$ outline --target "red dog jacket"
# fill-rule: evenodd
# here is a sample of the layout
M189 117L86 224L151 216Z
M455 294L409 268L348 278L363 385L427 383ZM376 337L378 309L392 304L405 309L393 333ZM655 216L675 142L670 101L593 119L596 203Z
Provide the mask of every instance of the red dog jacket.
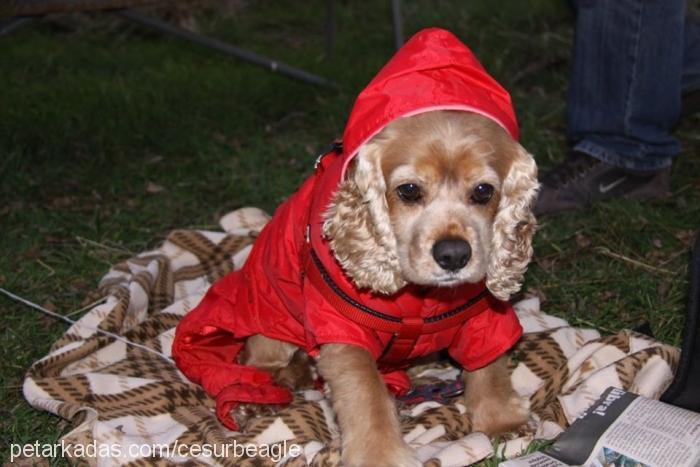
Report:
M364 347L380 362L379 368L393 393L403 394L410 385L402 369L415 358L447 348L451 356L470 371L485 366L509 349L523 333L512 307L491 297L483 283L423 290L409 285L389 297L357 289L340 268L321 233L322 216L357 149L394 119L432 110L449 109L475 112L496 121L517 140L518 129L509 94L485 71L468 48L447 30L429 29L417 33L405 44L358 96L343 135L343 147L323 156L314 174L278 209L258 237L243 268L224 277L210 288L199 305L185 316L177 328L172 354L181 371L217 399L217 415L228 428L238 429L229 412L240 402L285 403L292 399L288 391L274 384L270 373L237 363L246 337L257 334L292 343L316 356L322 344L343 343Z

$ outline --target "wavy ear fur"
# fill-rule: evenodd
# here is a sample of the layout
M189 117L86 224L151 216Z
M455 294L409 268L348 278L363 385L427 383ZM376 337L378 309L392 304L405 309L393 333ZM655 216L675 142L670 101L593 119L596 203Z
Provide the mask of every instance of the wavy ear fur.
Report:
M324 216L323 234L329 240L332 251L346 273L359 288L368 288L376 292L389 295L394 293L407 283L401 277L396 245L396 239L392 230L385 193L386 189L379 162L380 150L377 144L373 141L362 147L356 158L355 166L350 169L347 179L341 182Z
M527 266L533 254L532 238L536 229L536 219L532 212L532 208L537 196L539 185L537 181L537 168L532 156L518 144L517 151L508 173L503 182L501 198L496 216L494 220L491 253L486 278L486 286L497 299L506 300L520 289Z

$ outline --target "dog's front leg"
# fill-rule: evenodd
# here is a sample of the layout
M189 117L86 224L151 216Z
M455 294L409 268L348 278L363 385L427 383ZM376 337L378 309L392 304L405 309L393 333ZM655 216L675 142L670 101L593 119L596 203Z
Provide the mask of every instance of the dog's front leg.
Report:
M403 441L394 402L387 389L377 369L376 364L370 353L360 347L344 344L327 344L322 347L318 363L320 373L330 386L332 403L337 416L341 432L344 465L349 467L366 466L421 466L414 453Z
M472 423L472 430L485 433L491 436L499 435L516 429L527 423L529 410L529 400L517 394L512 385L507 365L507 356L502 357L485 367L475 371L464 371L465 395L465 402L468 415Z

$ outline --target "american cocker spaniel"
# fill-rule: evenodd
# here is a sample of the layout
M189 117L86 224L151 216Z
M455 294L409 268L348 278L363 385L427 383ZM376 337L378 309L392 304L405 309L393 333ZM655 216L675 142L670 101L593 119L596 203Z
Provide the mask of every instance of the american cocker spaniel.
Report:
M438 110L398 119L387 126L360 149L326 212L323 232L345 273L359 288L366 288L378 294L391 295L408 284L430 287L450 287L483 281L493 296L504 301L519 289L532 252L531 241L536 225L531 209L537 190L537 170L533 158L493 120L471 112ZM317 368L328 384L342 434L345 465L419 465L414 452L403 441L394 402L381 377L374 358L363 348L345 344L328 344L321 347ZM474 430L494 435L519 427L527 421L528 403L517 395L511 384L504 356L482 369L464 372L466 413ZM305 359L299 359L294 345L258 335L248 339L242 362L271 370L280 382L289 386L308 379Z

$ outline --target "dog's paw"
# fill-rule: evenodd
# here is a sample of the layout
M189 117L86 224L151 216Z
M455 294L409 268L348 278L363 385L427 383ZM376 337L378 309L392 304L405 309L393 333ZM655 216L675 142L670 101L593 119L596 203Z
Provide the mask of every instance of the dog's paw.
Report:
M513 395L504 402L493 399L487 399L476 403L467 409L467 415L471 421L472 427L472 431L485 433L490 436L500 435L509 432L515 431L527 424L530 410L530 403L529 398Z
M402 443L402 446L391 454L387 455L386 458L379 463L374 465L384 466L417 467L421 467L423 464L418 459L415 451L407 445Z
M517 417L526 421L523 423L526 423L529 417L531 404L529 397L516 396L510 398L508 406L509 410L513 410Z
M418 459L414 450L412 449L401 440L389 443L380 436L366 443L356 443L356 446L347 446L343 451L343 465L350 467L419 467L423 465Z

